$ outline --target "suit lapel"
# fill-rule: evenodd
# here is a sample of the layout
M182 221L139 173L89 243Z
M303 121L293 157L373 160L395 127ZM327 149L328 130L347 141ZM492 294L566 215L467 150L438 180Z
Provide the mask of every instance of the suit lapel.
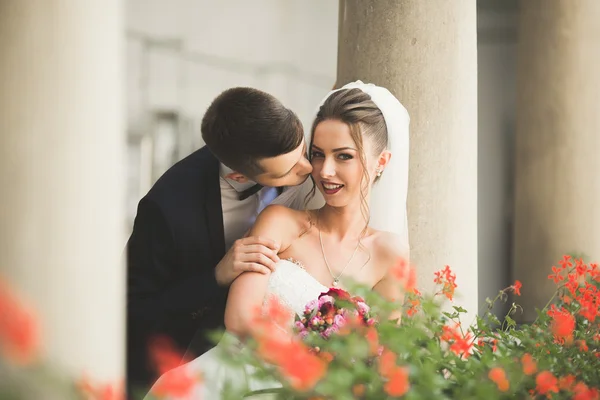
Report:
M221 199L219 175L219 161L210 154L212 161L206 172L206 187L205 210L209 234L209 239L212 251L213 260L215 265L220 261L225 254L225 241L224 234L223 217Z

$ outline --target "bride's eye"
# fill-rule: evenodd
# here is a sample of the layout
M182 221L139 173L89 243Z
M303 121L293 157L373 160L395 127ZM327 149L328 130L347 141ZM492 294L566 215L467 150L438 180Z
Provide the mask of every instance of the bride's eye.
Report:
M353 159L353 156L349 154L346 153L342 153L338 155L338 158L341 160L348 160Z
M312 151L311 152L311 158L319 157L323 157L323 153L319 151L314 150Z

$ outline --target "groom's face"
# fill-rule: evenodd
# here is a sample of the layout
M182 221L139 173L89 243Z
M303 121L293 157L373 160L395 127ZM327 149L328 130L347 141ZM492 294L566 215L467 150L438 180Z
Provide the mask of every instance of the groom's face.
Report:
M312 171L312 166L307 158L306 143L303 139L301 144L291 152L274 157L266 158L258 161L264 172L257 176L253 177L254 181L268 187L294 186L303 183L308 177Z

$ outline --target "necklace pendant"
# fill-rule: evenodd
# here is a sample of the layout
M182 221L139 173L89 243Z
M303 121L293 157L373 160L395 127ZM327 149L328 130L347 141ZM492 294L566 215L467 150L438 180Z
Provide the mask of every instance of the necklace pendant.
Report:
M339 282L340 281L336 278L335 280L334 278L332 285L335 287L337 287Z

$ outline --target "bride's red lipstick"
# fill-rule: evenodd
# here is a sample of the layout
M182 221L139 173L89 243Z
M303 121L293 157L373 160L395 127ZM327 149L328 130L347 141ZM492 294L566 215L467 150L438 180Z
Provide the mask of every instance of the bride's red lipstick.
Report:
M344 185L333 183L321 181L321 185L325 194L330 195L336 194L338 192L344 187ZM325 187L327 185L329 188Z

